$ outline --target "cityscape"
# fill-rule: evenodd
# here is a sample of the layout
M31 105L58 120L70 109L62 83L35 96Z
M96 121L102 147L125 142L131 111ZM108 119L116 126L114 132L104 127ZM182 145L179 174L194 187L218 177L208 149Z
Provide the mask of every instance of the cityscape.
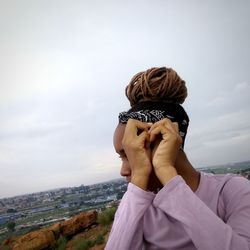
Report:
M21 235L61 221L66 220L75 215L83 211L93 210L94 209L98 211L104 209L113 203L121 199L127 188L127 182L122 178L110 181L86 186L82 185L78 187L71 187L23 195L9 198L0 199L0 242L10 235L10 231L15 231L15 235Z

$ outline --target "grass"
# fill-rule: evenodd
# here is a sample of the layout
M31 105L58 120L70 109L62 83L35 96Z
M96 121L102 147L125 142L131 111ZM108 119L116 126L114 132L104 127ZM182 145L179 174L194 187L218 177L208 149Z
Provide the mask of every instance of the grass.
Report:
M66 249L67 241L65 237L61 236L60 236L56 243L55 248L54 246L53 250L64 250Z
M98 245L99 245L103 244L105 240L104 241L104 236L100 234L98 234L95 240L95 244Z
M91 240L87 240L83 238L81 238L79 239L74 241L73 248L75 250L87 250L93 246L94 246L93 242Z
M114 219L114 218L117 208L109 208L111 209L107 209L103 212L99 214L98 215L98 220L97 218L98 223L104 226L106 226L112 223Z
M94 239L96 240L91 240L83 238L79 238L74 240L73 247L74 250L87 250L96 245L100 245L104 243L105 239L104 241L104 236L102 234L98 234L96 238Z

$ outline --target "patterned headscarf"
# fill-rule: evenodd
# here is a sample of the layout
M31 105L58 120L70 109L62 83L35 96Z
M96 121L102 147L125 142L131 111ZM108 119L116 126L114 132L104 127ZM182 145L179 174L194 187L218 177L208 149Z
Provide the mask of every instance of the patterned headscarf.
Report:
M142 122L149 122L154 123L165 118L169 119L173 122L178 122L180 136L181 136L183 141L182 144L182 148L184 148L184 144L188 126L189 124L189 118L183 107L179 104L174 103L152 102L142 102L137 104L127 111L125 112L121 112L119 115L119 123L126 124L130 118L138 120Z

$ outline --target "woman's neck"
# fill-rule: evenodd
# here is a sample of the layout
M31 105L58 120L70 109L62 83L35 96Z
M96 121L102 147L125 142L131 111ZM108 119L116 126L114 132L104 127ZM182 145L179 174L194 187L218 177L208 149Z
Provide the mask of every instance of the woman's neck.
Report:
M200 174L191 164L187 158L186 153L185 155L184 151L180 150L180 151L177 158L175 167L177 171L178 174L182 176L186 183L191 189L194 193L196 191L199 185L200 179Z

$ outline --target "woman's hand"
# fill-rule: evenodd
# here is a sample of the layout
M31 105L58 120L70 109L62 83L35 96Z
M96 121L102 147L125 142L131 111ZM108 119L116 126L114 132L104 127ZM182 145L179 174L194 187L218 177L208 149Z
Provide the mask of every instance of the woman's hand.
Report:
M178 123L173 123L168 119L166 118L157 122L152 125L149 131L150 135L150 142L155 144L152 151L152 162L154 170L156 175L163 185L164 185L172 178L178 174L175 168L175 162L182 143L182 139L179 134Z
M151 126L151 124L144 123L133 119L129 119L125 129L124 136L122 142L123 147L130 165L131 171L131 182L136 185L145 190L147 189L148 182L152 169L150 144L148 131Z

